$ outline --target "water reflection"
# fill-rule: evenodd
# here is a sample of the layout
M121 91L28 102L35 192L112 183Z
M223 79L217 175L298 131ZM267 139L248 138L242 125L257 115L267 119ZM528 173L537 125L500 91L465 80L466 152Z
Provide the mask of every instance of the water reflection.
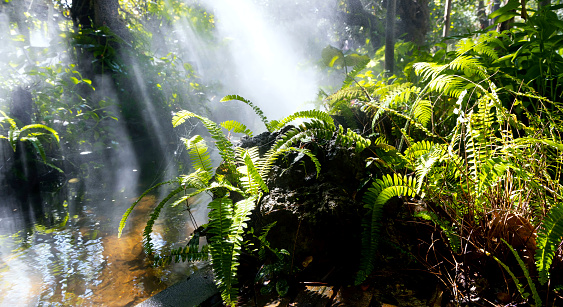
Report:
M0 226L0 279L0 306L129 306L139 303L148 297L185 277L190 271L190 264L177 264L169 267L156 269L150 267L143 254L141 236L148 214L158 201L157 196L147 196L140 202L128 221L123 238L117 239L117 224L121 215L132 202L133 197L122 195L121 199L116 197L101 202L87 201L66 204L67 214L58 225L49 228L36 224L33 228L20 231L12 235L5 235L5 228ZM155 226L155 245L162 246L168 241L175 241L187 237L192 230L186 227L188 219L187 212L182 208L170 208ZM91 194L89 198L96 199Z

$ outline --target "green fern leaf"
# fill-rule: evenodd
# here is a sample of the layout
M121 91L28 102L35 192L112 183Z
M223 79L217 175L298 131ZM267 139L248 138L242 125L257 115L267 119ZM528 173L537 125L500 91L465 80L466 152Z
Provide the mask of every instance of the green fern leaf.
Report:
M248 194L258 194L260 189L265 192L268 192L268 188L262 177L260 173L256 168L255 163L257 163L259 159L259 154L258 147L254 147L248 149L236 148L240 152L239 159L243 165L237 168L237 171L243 175L240 179L243 186Z
M154 224L158 218L162 209L166 203L175 196L183 191L184 191L184 187L180 186L168 194L153 210L147 222L143 233L144 241L144 249L148 256L153 256L154 251L152 242L151 233L152 233Z
M212 170L212 164L210 155L205 141L200 135L196 135L189 139L181 138L181 140L184 144L189 153L192 165L196 170L201 169L208 172Z
M251 197L238 202L233 206L232 201L227 198L221 198L213 200L208 206L210 210L209 219L208 233L213 235L210 239L209 249L212 257L212 264L216 278L216 282L224 301L231 306L235 306L238 295L238 290L235 286L237 283L237 270L242 240L242 235L246 226L246 222L249 218L250 212L253 210L256 198Z
M452 226L446 221L437 216L434 212L426 211L422 211L414 214L415 217L419 217L431 221L440 227L448 240L450 247L454 253L459 253L461 249L461 242L459 237Z
M289 123L297 119L314 119L328 123L330 125L334 125L334 122L332 118L328 113L318 110L309 110L305 111L299 111L282 119L278 121L272 121L270 126L273 132L285 126Z
M549 270L558 247L562 241L563 235L563 205L557 205L553 207L544 219L538 230L537 243L537 248L535 257L539 275L539 280L542 285L546 283L549 279Z
M351 84L354 82L354 78L364 69L365 69L368 64L371 60L372 59L367 58L365 59L361 59L359 63L355 65L353 69L348 73L343 83L342 88L342 89L346 88Z
M163 185L177 183L177 180L169 180L171 181L167 181L159 183L155 185L148 189L144 192L139 197L126 211L123 215L119 225L118 232L118 238L120 238L122 234L123 228L125 227L128 216L129 216L135 207L142 199L145 196L155 189Z
M416 180L411 177L394 174L393 176L387 175L380 179L376 180L366 193L363 200L365 207L369 212L363 222L362 247L362 252L359 271L357 274L355 282L356 285L361 284L373 270L374 266L374 257L376 253L380 234L380 221L382 214L383 205L391 198L397 196L406 196L415 197Z
M268 131L272 132L273 130L270 129L270 125L268 120L264 113L259 107L255 105L250 101L238 95L228 95L219 100L222 102L233 100L237 100L243 102L251 107L260 118L265 125Z
M245 134L250 137L254 136L253 135L252 131L249 129L243 124L234 120L231 120L223 122L219 125L224 128L235 133L241 133Z
M58 143L60 141L58 133L53 129L45 125L41 124L30 124L32 125L27 125L21 128L20 131L21 132L31 129L41 129L46 130L52 134L54 136Z
M220 127L214 122L205 117L198 115L188 111L183 110L176 113L173 118L172 121L173 126L176 127L181 124L186 120L190 118L195 118L199 119L211 134L212 138L216 140L215 144L221 156L226 163L233 162L235 161L235 157L233 148L232 144L226 137L223 133Z

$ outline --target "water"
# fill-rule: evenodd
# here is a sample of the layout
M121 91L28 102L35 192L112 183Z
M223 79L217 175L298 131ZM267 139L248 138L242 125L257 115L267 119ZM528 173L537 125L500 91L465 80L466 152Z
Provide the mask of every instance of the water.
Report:
M98 174L90 173L86 178L71 178L50 197L44 195L43 201L49 204L44 219L37 216L34 224L27 223L23 217L30 213L16 201L3 198L0 215L0 306L132 306L188 276L193 270L193 264L183 263L161 268L152 268L148 262L142 249L142 233L148 216L166 191L162 190L160 194L145 196L130 216L122 237L118 240L117 229L122 215L142 189L135 177L136 169L129 169L129 175L110 175L101 167ZM157 249L168 248L185 242L193 230L186 209L180 206L163 211L154 228L153 241ZM192 211L200 223L206 217L205 201L201 199L192 202ZM112 169L112 163L106 161L107 168ZM117 181L110 178L121 180L126 177L130 181ZM122 174L126 171L118 168Z

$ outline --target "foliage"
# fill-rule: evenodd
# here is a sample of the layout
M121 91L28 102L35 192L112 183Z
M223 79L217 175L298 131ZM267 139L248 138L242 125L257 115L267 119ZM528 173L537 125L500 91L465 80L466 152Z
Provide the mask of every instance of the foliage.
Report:
M177 186L154 208L144 232L144 248L148 255L152 256L157 264L167 263L172 260L197 260L205 258L203 252L198 250L199 246L193 242L184 248L172 250L167 256L155 255L151 241L152 226L158 217L162 208L169 202L172 207L186 202L189 210L188 199L204 192L211 192L215 198L207 205L210 210L207 231L208 245L207 249L211 257L217 283L224 301L230 305L234 305L238 296L237 281L238 258L243 247L243 235L250 214L261 195L268 190L265 180L275 160L282 154L292 151L309 156L316 166L317 175L320 171L320 163L312 153L306 149L287 146L280 148L273 147L261 158L257 148L233 148L232 144L217 124L205 117L184 110L176 113L171 123L176 127L192 118L200 120L210 133L223 160L221 165L214 174L210 154L203 138L196 135L189 139L182 139L195 171L188 175L183 175L173 180L158 184L147 190L124 214L120 223L119 236L123 231L128 217L140 199L162 185L172 184ZM232 121L224 125L226 129L234 127L235 132L248 133L247 129L241 124ZM229 193L238 193L243 199L234 203Z
M546 283L549 279L549 270L556 252L563 238L563 208L558 204L554 205L543 220L538 231L536 256L535 254L537 267L539 272L539 280L542 285Z
M4 112L0 110L0 115L4 115L0 119L0 127L5 128L2 124L3 122L9 124L8 135L0 135L0 139L6 139L15 153L18 141L25 142L30 142L45 163L47 162L44 148L40 140L47 136L51 136L55 138L58 143L60 141L58 133L54 129L42 124L31 124L18 128L16 121L8 116ZM38 129L48 132L31 132Z
M416 180L412 177L394 174L393 176L387 175L382 178L375 181L365 194L363 201L368 212L362 223L363 228L362 241L362 255L358 273L355 282L360 285L373 270L375 257L380 236L380 228L383 204L384 206L391 198L400 196L413 197L416 195L415 189L416 185Z
M542 302L534 283L531 278L530 274L527 268L522 259L515 249L507 242L502 238L502 242L506 244L516 259L521 269L523 270L524 274L532 292L534 301L535 301L535 306L542 306ZM510 275L523 299L527 299L529 295L524 289L516 276L512 271L509 266L502 262L501 260L494 256L492 256L494 260L498 262ZM490 255L490 253L485 251L485 254Z
M418 197L415 216L434 224L449 244L453 257L466 252L468 248L487 249L494 245L490 230L491 214L516 214L523 217L521 223L529 223L537 227L536 263L541 285L549 281L549 270L558 247L562 241L560 198L563 192L560 173L562 162L559 151L563 149L560 136L561 118L560 111L561 83L555 76L560 74L560 53L554 42L559 40L560 23L551 6L530 15L526 21L505 32L484 32L479 35L467 35L458 42L454 51L437 50L434 54L419 52L413 54L411 63L405 66L403 72L390 79L376 78L370 65L358 67L345 82L341 89L327 98L333 112L340 115L357 117L356 107L370 116L372 135L384 135L398 146L388 151L378 151L377 156L368 161L384 161L385 170L406 174L410 184L402 184L388 175L384 185L378 181L378 189L404 187L389 195ZM362 252L362 261L356 282L362 282L373 269L373 261L380 235L377 230L381 222L381 202L376 201L378 193L371 187L364 199L368 207L370 225L365 222ZM541 304L531 276L519 256L515 254L525 274L537 305ZM551 23L545 29L537 25Z

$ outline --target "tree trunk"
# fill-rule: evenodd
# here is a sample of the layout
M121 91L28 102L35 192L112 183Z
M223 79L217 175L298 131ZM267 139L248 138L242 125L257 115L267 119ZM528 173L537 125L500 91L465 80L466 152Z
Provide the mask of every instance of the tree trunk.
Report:
M483 0L480 0L478 3L478 10L477 14L480 25L480 29L484 29L488 27L489 26L488 19L486 13L486 9Z
M396 11L395 15L399 15L400 19L400 33L406 33L405 40L407 41L411 41L419 45L424 45L429 26L429 11L428 0L399 0L399 2L395 4L396 8Z
M116 94L121 112L120 119L125 125L128 135L132 142L137 160L141 166L141 176L154 177L155 173L154 167L158 167L158 162L164 161L164 153L161 144L169 144L169 139L162 140L157 137L161 135L168 137L173 137L171 122L170 110L157 106L147 82L150 77L143 75L142 67L138 62L137 52L133 47L133 38L119 12L119 0L72 0L71 16L76 26L82 29L107 27L117 39L106 36L96 36L99 45L111 47L115 52L101 55L82 50L78 59L82 70L90 73L85 76L98 84L93 84L98 89L95 94L100 95L99 99L106 99L105 95ZM120 66L116 69L102 64L92 70L94 59L97 63L110 62ZM158 114L147 114L151 106ZM151 120L151 116L157 119ZM160 130L165 130L159 134Z
M395 30L396 8L396 0L388 0L387 3L386 28L386 33L385 40L386 38L385 49L385 70L386 76L391 77L394 73L394 57L395 35Z
M445 39L445 37L449 36L450 23L451 11L452 4L452 0L446 0L445 6L444 21L443 33L442 35Z

